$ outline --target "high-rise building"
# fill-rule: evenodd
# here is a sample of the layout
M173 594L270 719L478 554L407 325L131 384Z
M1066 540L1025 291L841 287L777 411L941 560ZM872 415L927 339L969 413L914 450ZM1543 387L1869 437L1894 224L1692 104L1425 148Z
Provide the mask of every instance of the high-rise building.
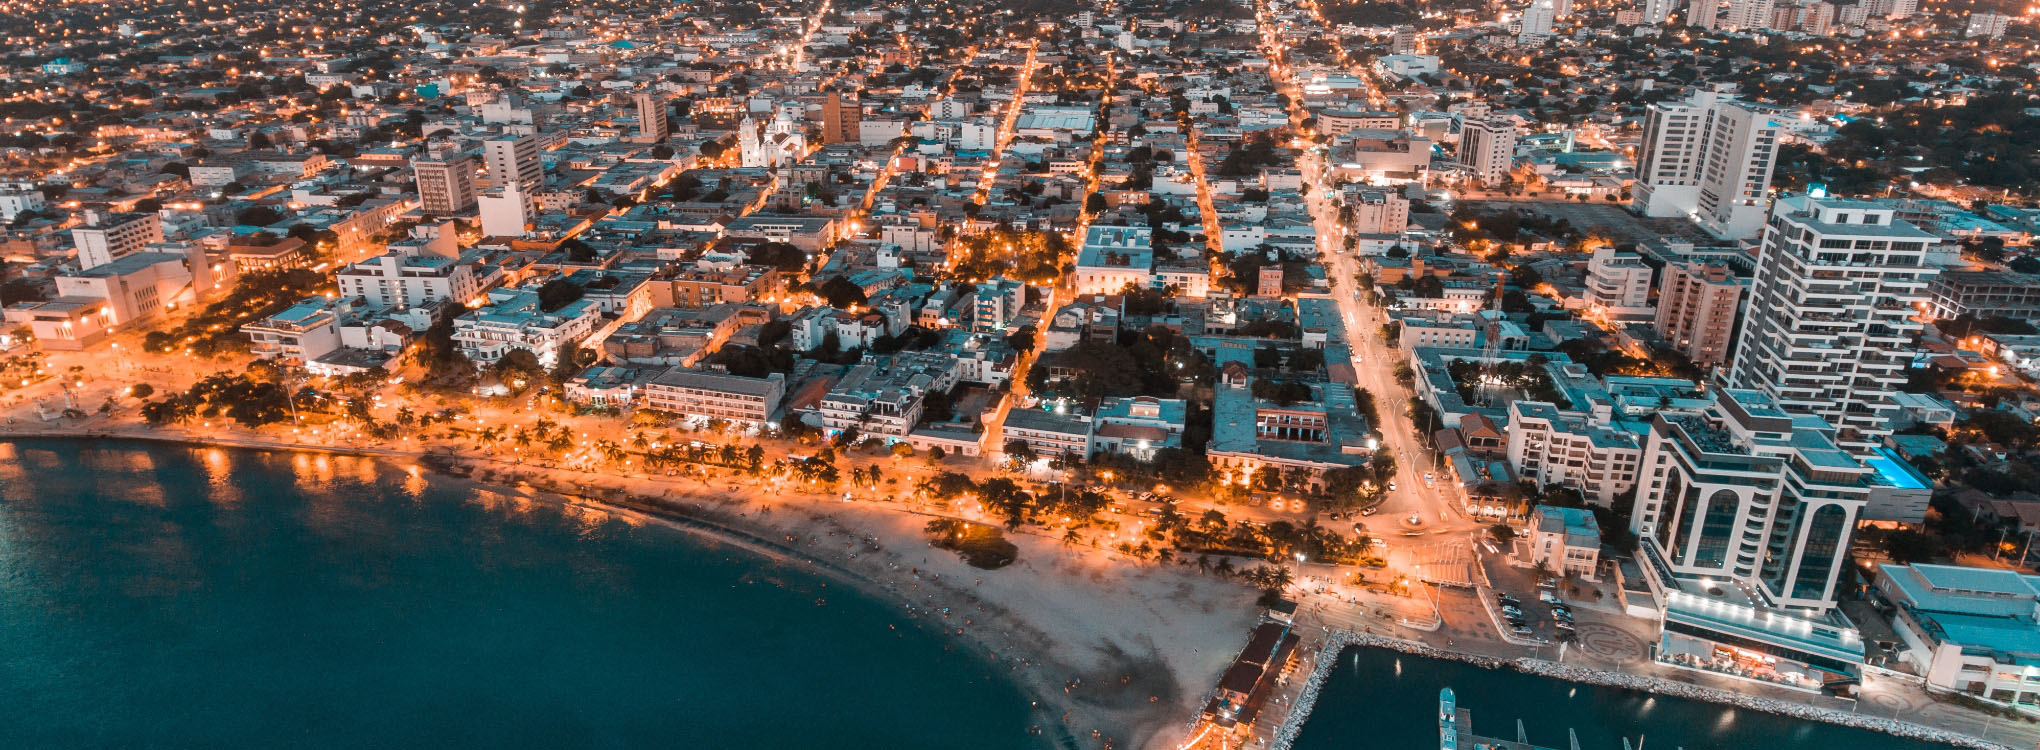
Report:
M1925 260L1938 237L1897 219L1895 209L1880 203L1798 195L1777 200L1759 247L1750 296L1727 383L1733 387L1765 392L1790 413L1818 415L1839 429L1838 442L1861 455L1893 431L1889 421L1898 408L1891 397L1905 380L1914 341L1922 326L1914 318L1928 302L1928 287L1940 269Z
M1870 0L1870 14L1875 15L1880 15L1888 19L1898 20L1911 17L1917 11L1917 0Z
M1686 355L1693 363L1704 367L1725 364L1729 359L1743 296L1750 281L1733 274L1726 264L1687 259L1668 262L1662 272L1655 321L1658 333L1673 349Z
M144 250L148 245L164 241L161 222L153 213L106 213L94 210L86 212L85 222L71 230L81 270L91 269Z
M1586 288L1586 300L1590 309L1599 315L1612 319L1648 317L1651 313L1649 298L1653 269L1636 254L1618 253L1614 247L1605 245L1595 250L1589 261Z
M1503 121L1468 120L1463 124L1458 156L1460 163L1471 169L1476 178L1485 186L1498 185L1504 181L1512 165L1517 135L1513 126Z
M1520 20L1519 44L1537 44L1551 34L1558 14L1553 0L1534 0L1523 10Z
M1390 45L1392 55L1414 55L1420 53L1420 36L1418 30L1412 26L1397 26Z
M1678 0L1643 0L1640 9L1642 15L1641 20L1642 24L1655 25L1664 23L1678 6Z
M1632 527L1644 545L1641 557L1678 577L1739 586L1772 606L1824 611L1834 607L1837 576L1845 564L1851 533L1871 491L1872 469L1835 444L1832 427L1817 417L1791 414L1763 392L1719 388L1712 404L1698 414L1663 412L1654 415L1643 449Z
M1688 25L1705 29L1711 29L1715 28L1720 16L1721 6L1721 0L1691 0L1686 21Z
M522 237L528 229L536 207L531 195L518 189L514 185L502 189L492 190L480 197L480 219L484 235L494 237Z
M1765 201L1782 130L1770 117L1733 100L1724 92L1701 90L1684 102L1657 102L1647 109L1638 157L1637 180L1633 188L1632 208L1649 217L1690 216L1715 236L1725 239L1742 239L1760 231L1764 218Z
M1728 0L1712 28L1727 30L1758 30L1767 28L1771 25L1774 4L1772 0Z
M444 215L463 213L477 204L475 177L477 165L473 157L467 154L459 154L443 159L415 159L412 164L423 212L429 215Z
M822 106L823 123L822 136L822 143L856 143L860 141L860 131L862 116L862 104L853 99L847 101L840 92L832 91L827 93Z
M1976 38L1981 37L1993 39L2001 38L2007 30L2011 17L2002 13L1986 12L1972 12L1968 17L1964 33L1965 38Z
M500 188L512 185L527 193L535 193L544 183L544 174L537 137L528 134L501 136L484 141L484 159L492 187Z
M667 105L665 98L654 91L639 91L633 97L637 115L638 141L654 143L664 140L669 133Z

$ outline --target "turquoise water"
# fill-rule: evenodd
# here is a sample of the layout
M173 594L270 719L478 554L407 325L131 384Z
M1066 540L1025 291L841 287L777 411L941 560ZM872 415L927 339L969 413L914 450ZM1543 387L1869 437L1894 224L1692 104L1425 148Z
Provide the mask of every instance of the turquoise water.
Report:
M0 445L0 747L390 747L593 748L628 747L1032 748L1026 697L987 664L916 627L897 608L796 568L667 529L513 497L355 459L220 450L51 441Z
M1490 670L1459 662L1415 657L1380 649L1348 648L1323 687L1314 710L1294 744L1295 750L1352 750L1362 748L1425 750L1438 747L1437 715L1439 690L1451 686L1460 707L1471 711L1475 730L1487 737L1514 740L1519 718L1532 744L1568 748L1568 728L1576 730L1582 750L1621 750L1623 737L1649 748L1696 750L1750 750L1756 748L1793 748L1797 750L1919 750L1946 746L1695 701L1654 696L1637 691L1581 685L1505 670Z

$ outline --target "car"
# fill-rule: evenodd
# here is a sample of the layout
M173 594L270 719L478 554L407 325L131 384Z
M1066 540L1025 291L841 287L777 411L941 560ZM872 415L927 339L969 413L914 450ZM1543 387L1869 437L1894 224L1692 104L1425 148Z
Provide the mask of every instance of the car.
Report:
M1392 492L1397 490L1397 485L1394 481L1390 481L1387 485L1387 489Z
M1574 627L1572 623L1562 621L1554 623L1554 628L1562 632L1574 631Z
M1360 511L1363 517L1375 515L1379 510L1378 506L1371 506Z
M1505 609L1501 611L1503 617L1509 619L1524 619L1524 613L1519 610L1509 609Z
M1549 604L1561 604L1561 600L1558 599L1554 592L1547 590L1539 591L1539 600L1544 603Z
M1554 604L1550 606L1554 615L1568 618L1572 617L1572 612L1568 607L1563 604Z
M1504 604L1508 604L1513 605L1521 603L1517 598L1507 593L1497 592L1496 597L1497 602Z
M1533 632L1530 628L1523 626L1517 626L1512 629L1512 631L1515 635L1522 636L1529 636L1533 634Z

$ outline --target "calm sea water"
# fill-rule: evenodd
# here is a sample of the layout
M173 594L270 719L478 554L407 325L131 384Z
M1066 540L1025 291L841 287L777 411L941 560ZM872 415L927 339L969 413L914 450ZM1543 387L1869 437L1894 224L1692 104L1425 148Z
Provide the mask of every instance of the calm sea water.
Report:
M1439 690L1451 686L1460 707L1471 711L1475 730L1485 736L1514 740L1519 718L1532 744L1567 749L1569 728L1576 730L1582 750L1621 750L1623 738L1662 750L1754 750L1758 748L1793 748L1797 750L1916 750L1946 747L1869 731L1803 721L1696 701L1659 697L1636 691L1580 685L1504 670L1489 670L1458 662L1415 657L1380 649L1348 648L1323 688L1314 711L1294 744L1295 750L1351 750L1358 748L1425 750L1438 747L1437 711Z
M0 748L74 747L905 748L1032 748L1026 697L979 660L918 629L895 608L786 565L676 532L422 477L362 460L220 450L53 441L0 444Z

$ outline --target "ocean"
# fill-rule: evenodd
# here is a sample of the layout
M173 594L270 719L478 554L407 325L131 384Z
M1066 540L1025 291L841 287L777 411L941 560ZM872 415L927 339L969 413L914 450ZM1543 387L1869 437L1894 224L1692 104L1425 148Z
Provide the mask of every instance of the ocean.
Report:
M1699 701L1658 696L1632 690L1584 685L1508 670L1488 669L1461 662L1413 656L1382 649L1355 647L1341 653L1293 747L1297 750L1349 750L1356 748L1427 750L1438 747L1438 699L1441 688L1452 687L1459 707L1471 711L1475 732L1490 738L1516 740L1518 720L1531 744L1562 749L1569 748L1569 729L1577 734L1580 750L1622 750L1625 737L1633 747L1667 750L1752 750L1758 748L1792 748L1796 750L1920 750L1947 747L1870 731L1817 723Z
M1029 698L990 664L905 616L901 607L791 564L665 527L504 493L367 459L120 442L0 442L0 747L587 748L623 747L1040 748L1048 743L1030 734Z

